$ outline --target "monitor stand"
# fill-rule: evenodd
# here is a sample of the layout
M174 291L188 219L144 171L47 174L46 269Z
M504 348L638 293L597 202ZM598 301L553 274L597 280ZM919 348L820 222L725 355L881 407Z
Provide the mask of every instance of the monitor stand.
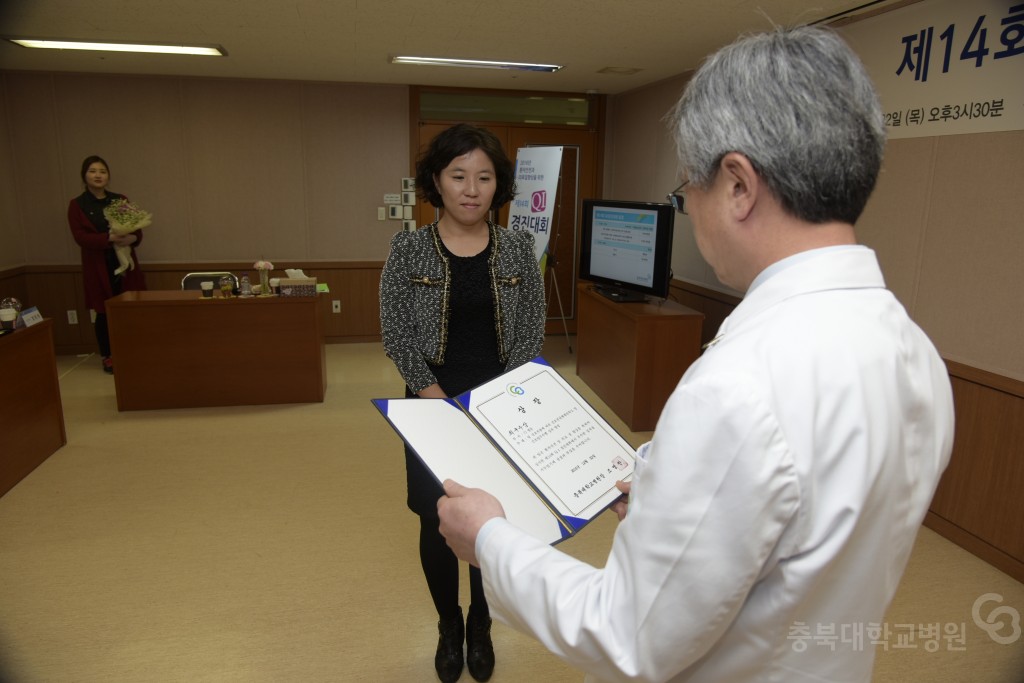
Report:
M598 294L609 300L619 303L628 303L647 302L647 297L643 294L615 287L595 285L593 289Z

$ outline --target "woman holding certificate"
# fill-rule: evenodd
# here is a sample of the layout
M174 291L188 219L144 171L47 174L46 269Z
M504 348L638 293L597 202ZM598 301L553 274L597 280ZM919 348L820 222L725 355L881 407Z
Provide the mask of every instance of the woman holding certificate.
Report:
M460 123L438 134L416 164L416 188L422 198L442 210L440 219L413 232L395 234L380 283L381 324L384 347L406 384L406 395L433 398L455 396L538 356L543 342L545 314L543 287L531 231L511 231L488 220L489 213L510 201L515 195L514 168L495 135L486 129ZM441 682L457 681L463 669L463 638L467 645L466 662L474 680L488 681L495 665L490 633L491 621L478 568L469 568L471 601L465 626L459 601L459 563L440 533L436 505L444 491L413 453L406 449L408 507L420 517L420 559L438 617L439 641L434 665Z

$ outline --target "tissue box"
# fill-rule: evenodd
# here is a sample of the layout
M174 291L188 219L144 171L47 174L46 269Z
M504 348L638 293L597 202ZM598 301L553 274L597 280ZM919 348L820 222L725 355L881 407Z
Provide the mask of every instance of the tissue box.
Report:
M312 297L316 295L317 278L281 278L279 284L279 296L286 297Z

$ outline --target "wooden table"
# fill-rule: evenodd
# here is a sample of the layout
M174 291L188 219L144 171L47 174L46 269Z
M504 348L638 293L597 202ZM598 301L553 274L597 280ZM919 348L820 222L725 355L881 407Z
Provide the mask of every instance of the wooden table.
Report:
M3 440L0 449L0 495L6 493L67 441L54 351L52 320L47 319L35 325L0 336L0 436Z
M579 288L577 316L577 375L634 431L649 431L654 429L663 407L685 371L699 355L703 314L671 301L647 303L616 303L592 291L591 285L581 284Z
M325 348L317 298L309 297L202 298L199 291L145 291L124 293L106 302L114 368L117 402L119 411L192 407L323 402L326 386Z

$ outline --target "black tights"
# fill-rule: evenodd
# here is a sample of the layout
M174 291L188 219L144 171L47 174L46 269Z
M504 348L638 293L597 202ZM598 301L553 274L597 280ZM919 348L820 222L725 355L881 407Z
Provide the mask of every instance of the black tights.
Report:
M101 357L109 357L111 353L106 313L97 313L94 324L94 329Z
M439 521L437 517L420 516L420 541L419 546L421 563L430 593L440 618L444 619L457 617L459 613L459 562L439 530ZM471 602L474 612L482 612L482 616L486 617L488 613L480 569L469 566Z

